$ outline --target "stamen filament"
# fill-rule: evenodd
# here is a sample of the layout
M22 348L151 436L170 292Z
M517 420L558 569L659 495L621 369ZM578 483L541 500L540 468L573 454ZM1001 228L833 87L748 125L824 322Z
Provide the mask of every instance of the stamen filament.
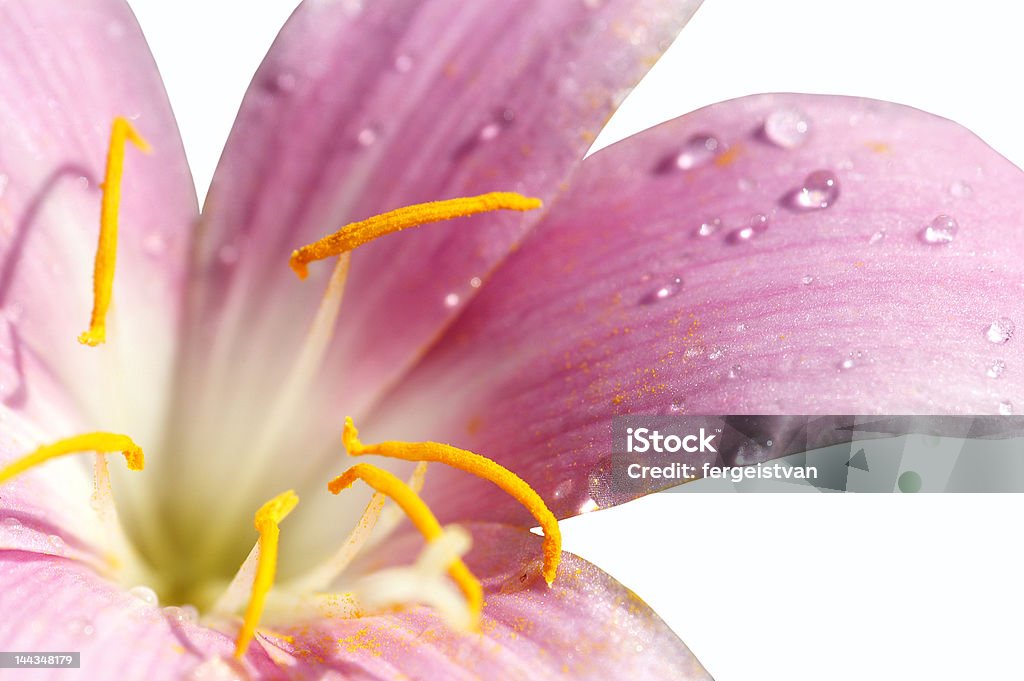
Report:
M561 557L561 533L556 519L537 492L518 476L499 464L483 456L447 445L433 442L413 442L387 441L375 444L365 445L358 440L358 432L351 418L346 418L343 436L344 444L350 455L357 456L371 454L410 461L424 461L444 463L492 482L518 501L535 517L544 532L543 552L544 556L543 574L548 585L553 584Z
M12 462L0 470L0 484L5 482L24 472L53 458L76 453L93 452L104 454L120 452L124 455L129 469L135 471L142 470L144 466L144 451L128 437L124 435L105 432L93 432L60 440L52 444L41 446L29 454Z
M279 537L280 533L279 524L295 507L299 500L294 491L288 490L265 503L255 514L254 523L259 535L259 556L250 598L236 642L234 657L239 660L244 656L255 634L256 627L262 615L267 596L273 584L276 570Z
M78 337L80 343L92 346L105 342L106 334L106 316L110 305L115 268L121 184L126 143L130 142L144 153L150 152L150 146L124 117L117 117L113 123L108 152L105 180L102 186L103 190L98 245L94 265L94 302L89 329Z
M377 491L387 495L399 505L428 542L437 541L444 533L442 527L428 507L417 494L402 481L388 471L369 464L356 464L328 483L328 489L335 495L350 486L356 479L360 479ZM465 595L474 618L478 620L483 604L483 592L481 584L461 559L455 559L448 567L449 574Z
M350 251L381 236L425 224L500 210L528 211L538 208L543 204L540 200L511 192L492 192L477 196L430 202L404 207L364 220L348 224L336 232L292 252L289 264L301 280L308 277L308 263Z

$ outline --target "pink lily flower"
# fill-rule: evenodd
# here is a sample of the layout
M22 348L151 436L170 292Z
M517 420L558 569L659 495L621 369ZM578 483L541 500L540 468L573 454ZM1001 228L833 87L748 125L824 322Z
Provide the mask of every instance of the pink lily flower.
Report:
M1020 265L1012 237L1021 172L957 125L895 104L835 97L763 95L715 105L642 133L580 161L606 117L696 8L694 0L494 3L306 0L286 25L249 89L201 215L172 115L151 57L129 9L119 0L33 0L0 7L0 228L5 234L0 275L3 466L54 440L110 453L146 444L146 468L135 472L63 456L0 486L0 650L80 651L90 678L568 678L709 679L685 645L636 596L581 558L552 552L550 516L561 518L630 500L607 483L611 416L628 413L985 413L1009 411L1022 386L1013 320L1020 320ZM289 254L348 223L407 205L494 192L518 192L545 201L541 211L487 213L382 238L330 263L311 263L304 282L286 266ZM116 273L104 344L92 349L76 342L92 306L96 226L110 125L120 117L149 142L152 154L125 153L121 191ZM386 459L377 474L356 466L325 490L326 482L350 466L341 445L347 413L363 428L344 430L348 453L425 459L434 454L479 472ZM428 538L426 543L383 500L387 490ZM475 623L470 585L482 585L484 606ZM355 480L381 484L373 496Z

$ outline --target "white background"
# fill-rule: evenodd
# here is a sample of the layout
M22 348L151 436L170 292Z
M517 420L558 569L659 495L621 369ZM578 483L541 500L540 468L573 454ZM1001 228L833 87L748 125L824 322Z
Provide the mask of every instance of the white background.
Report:
M655 608L720 681L755 679L1020 679L1024 602L1024 544L1020 531L1024 497L956 495L660 495L562 523L567 548L595 562L630 587ZM711 102L756 92L797 91L863 95L902 102L952 118L975 131L1010 159L1024 167L1024 96L1019 71L1024 62L1024 6L993 0L968 3L885 0L708 0L679 39L624 105L597 142L599 146ZM174 104L200 194L204 194L244 89L296 0L130 0L150 41Z

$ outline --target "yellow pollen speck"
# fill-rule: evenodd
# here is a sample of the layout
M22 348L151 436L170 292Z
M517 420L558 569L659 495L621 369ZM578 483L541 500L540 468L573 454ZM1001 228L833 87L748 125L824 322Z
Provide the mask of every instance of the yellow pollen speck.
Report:
M94 300L89 329L78 337L80 343L92 346L105 342L106 334L106 316L110 305L115 268L121 184L126 143L130 142L146 154L150 151L150 145L135 130L125 118L119 117L114 120L108 149L107 164L102 197L99 238L94 264Z
M135 471L142 470L144 466L144 454L141 448L125 435L103 432L94 432L67 438L48 445L41 446L29 454L12 462L0 470L0 485L27 470L54 458L74 453L93 452L104 454L120 452L124 455L129 469Z
M424 203L401 208L364 220L347 225L338 231L292 252L289 264L302 280L308 276L308 263L345 253L387 234L426 224L500 210L528 211L541 207L542 203L539 199L527 197L511 192L493 192L477 196Z
M279 536L279 524L295 507L299 500L294 491L288 490L265 503L255 514L254 523L259 535L259 546L260 552L250 598L236 642L234 657L239 660L244 656L253 638L265 604L266 598L273 584L276 570Z
M890 151L890 147L884 142L873 141L867 143L868 148L876 153L881 154L887 153Z
M736 144L715 158L714 163L720 167L726 167L735 162L742 152L742 145Z
M536 518L544 533L544 560L543 573L549 587L554 580L561 557L561 535L557 520L537 492L519 477L499 464L483 456L447 445L431 442L411 442L389 441L367 445L359 442L358 433L351 418L346 418L343 438L346 449L353 456L371 454L411 461L424 461L444 463L492 482L521 503Z
M328 483L328 488L331 493L336 494L349 487L356 479L360 479L377 491L390 497L406 514L428 542L437 541L443 534L443 528L429 508L413 490L401 480L389 472L369 464L356 464ZM465 595L475 620L478 622L483 603L483 591L479 581L460 559L454 559L449 567L449 574Z

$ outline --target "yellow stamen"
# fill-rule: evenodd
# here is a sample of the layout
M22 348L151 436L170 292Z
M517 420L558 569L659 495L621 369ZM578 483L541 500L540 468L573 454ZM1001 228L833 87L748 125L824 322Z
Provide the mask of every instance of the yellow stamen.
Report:
M292 252L289 264L302 280L308 276L307 264L350 251L381 236L425 224L499 210L529 211L542 206L541 200L510 192L493 192L476 196L423 203L401 208L364 220L349 224L336 232Z
M48 445L41 446L31 453L9 464L0 470L0 484L5 482L33 467L60 456L91 451L101 454L120 452L125 456L128 468L133 471L142 470L144 466L144 452L130 438L124 435L105 432L95 432L70 437Z
M401 480L389 472L369 464L356 464L328 483L328 489L335 495L350 486L356 479L360 479L377 491L387 495L399 505L428 542L435 541L443 535L442 527L428 507L416 493ZM483 592L480 582L460 559L455 559L449 567L449 574L465 595L474 618L478 620L483 604Z
M352 456L371 454L411 461L424 461L444 463L490 481L521 503L536 519L544 532L544 558L543 575L549 586L554 582L561 556L561 535L557 520L539 495L524 481L506 468L483 456L447 445L431 442L411 442L389 441L367 445L362 444L358 438L358 432L351 418L346 418L343 439L346 448Z
M124 117L117 117L113 123L108 151L106 173L103 189L99 237L94 266L94 302L89 329L78 337L79 343L95 346L105 341L106 331L106 316L110 305L116 259L118 217L126 142L131 142L140 150L146 153L150 152L150 146Z
M254 636L257 625L261 617L267 596L273 584L276 570L279 537L280 533L279 524L295 507L299 500L294 491L288 490L265 503L255 514L254 524L259 534L259 548L260 552L250 598L243 620L243 624L236 641L235 658L240 659L244 656Z

